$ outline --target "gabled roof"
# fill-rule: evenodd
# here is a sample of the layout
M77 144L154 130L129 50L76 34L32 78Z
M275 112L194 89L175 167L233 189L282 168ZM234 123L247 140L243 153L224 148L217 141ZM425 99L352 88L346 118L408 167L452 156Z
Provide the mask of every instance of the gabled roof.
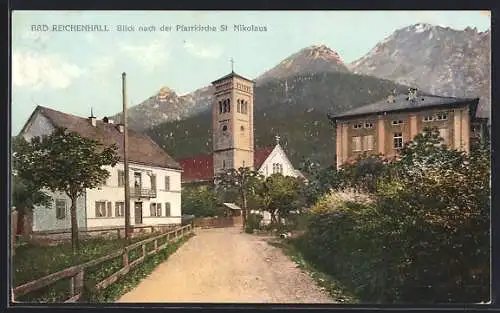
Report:
M196 156L180 159L178 161L183 170L182 178L182 182L198 182L209 181L213 179L213 156L210 154L201 154ZM271 148L261 148L254 151L254 168L258 170L273 150L275 148Z
M93 139L107 146L114 144L118 147L118 155L123 162L123 135L117 128L116 124L105 123L101 120L96 120L96 127L92 126L88 119L65 113L42 106L37 106L30 118L23 128L20 134L23 134L33 118L40 114L47 118L55 127L60 127L65 128L71 132L75 132L86 138ZM148 136L140 134L128 128L128 158L130 162L164 168L181 169L181 166L160 147Z
M210 181L213 177L213 158L211 154L202 154L194 157L179 159L178 161L183 170L183 174L181 176L182 181Z
M446 97L431 95L418 96L415 101L408 100L408 96L403 94L404 95L397 95L394 102L390 103L385 99L377 102L346 111L337 115L332 115L328 114L328 118L333 121L355 117L388 112L419 111L417 110L455 106L465 104L471 104L471 116L474 118L479 98L464 98Z
M212 84L214 84L221 81L229 78L236 77L250 82L255 83L254 81L244 77L238 74L233 71L232 72L212 82Z

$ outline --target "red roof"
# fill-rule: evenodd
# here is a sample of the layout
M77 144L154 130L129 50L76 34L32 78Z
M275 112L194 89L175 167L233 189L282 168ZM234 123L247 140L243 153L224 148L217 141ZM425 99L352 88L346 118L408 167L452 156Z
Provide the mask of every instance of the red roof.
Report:
M179 159L178 162L181 166L183 170L182 176L182 182L203 181L210 181L213 177L213 158L211 154L204 154L193 157ZM261 148L254 151L254 168L258 169L263 163L267 158L274 148Z

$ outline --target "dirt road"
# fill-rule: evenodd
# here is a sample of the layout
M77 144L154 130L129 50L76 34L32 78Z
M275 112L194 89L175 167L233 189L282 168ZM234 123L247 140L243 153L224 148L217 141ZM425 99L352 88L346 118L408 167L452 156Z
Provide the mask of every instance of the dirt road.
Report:
M165 262L160 265L132 291L124 295L118 302L220 302L272 303L333 303L330 297L316 285L308 275L304 273L279 249L268 244L266 238L242 233L240 228L220 228L216 229L197 230L196 235L187 242Z

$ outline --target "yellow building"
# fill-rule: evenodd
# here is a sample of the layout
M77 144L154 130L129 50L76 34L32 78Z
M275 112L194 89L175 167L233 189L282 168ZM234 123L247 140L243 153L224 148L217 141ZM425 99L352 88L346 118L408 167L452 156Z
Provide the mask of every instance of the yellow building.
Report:
M408 94L398 95L390 95L387 99L371 104L356 108L334 116L328 115L329 119L336 125L336 163L338 167L347 162L353 161L363 154L373 155L380 154L388 158L396 157L403 146L426 128L437 128L445 144L455 149L469 152L470 147L471 129L477 129L478 125L482 128L485 119L476 120L475 116L479 98L459 98L435 96L418 95L416 89L410 89Z

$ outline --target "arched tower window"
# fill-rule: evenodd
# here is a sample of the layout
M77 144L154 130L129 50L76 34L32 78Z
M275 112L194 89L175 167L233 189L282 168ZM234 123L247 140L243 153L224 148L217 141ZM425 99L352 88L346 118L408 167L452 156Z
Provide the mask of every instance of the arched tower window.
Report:
M219 101L219 112L222 113L223 113L223 105L222 101Z
M231 102L230 104L230 99L227 99L227 111L225 112L229 113L230 112Z
M241 106L240 99L238 99L237 102L237 112L240 113L241 113Z

